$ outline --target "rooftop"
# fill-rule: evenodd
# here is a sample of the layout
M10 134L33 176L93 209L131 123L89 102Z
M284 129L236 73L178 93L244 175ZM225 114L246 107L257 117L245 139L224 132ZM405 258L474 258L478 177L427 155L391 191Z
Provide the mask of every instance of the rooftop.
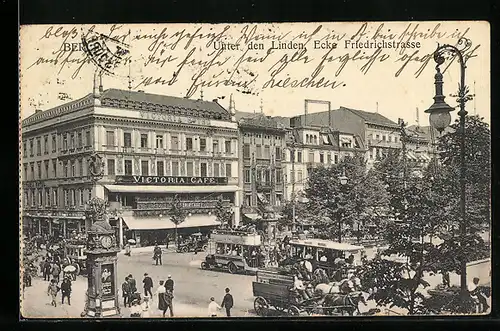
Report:
M375 124L394 126L397 126L397 123L380 114L376 112L369 112L356 109L349 108L341 106L340 109L350 111L363 119L367 122Z
M252 114L248 116L242 116L240 112L240 118L236 117L240 125L240 126L247 127L263 128L270 129L274 129L285 130L284 125L280 122L276 120L271 117L261 113L256 114ZM245 113L248 114L250 113Z

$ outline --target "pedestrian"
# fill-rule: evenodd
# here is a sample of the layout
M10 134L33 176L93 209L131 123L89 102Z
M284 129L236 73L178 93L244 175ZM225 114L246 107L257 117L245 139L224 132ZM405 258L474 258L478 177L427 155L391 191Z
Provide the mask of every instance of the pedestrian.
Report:
M131 303L129 299L130 297L130 285L128 279L128 277L126 277L124 282L122 284L122 294L124 302L124 307L126 307L128 303L129 308L131 304Z
M51 265L48 259L45 259L43 270L43 276L45 281L50 281L50 277Z
M165 287L167 291L171 291L173 294L174 288L174 281L172 279L171 275L168 275L168 278L166 282L165 283Z
M40 273L42 276L43 278L44 274L45 259L46 258L42 257L40 263L39 262L40 269Z
M166 311L169 310L170 310L170 317L172 317L174 316L173 309L173 301L174 295L173 297L173 292L169 290L166 290L166 292L164 296L165 305L165 309L163 311L163 317L165 317Z
M445 287L448 288L450 287L450 276L448 271L443 271L442 274L442 282Z
M168 235L167 234L165 239L166 245L166 249L170 248L169 247L170 236Z
M65 277L61 285L62 300L62 304L64 304L64 299L67 298L68 305L71 305L71 301L70 300L72 289L72 285L71 281L69 277Z
M155 296L156 294L158 298L158 309L162 311L166 311L166 302L165 297L166 289L164 286L164 282L162 279L159 283L159 286L155 292Z
M132 301L130 309L130 317L134 318L141 317L142 313L142 310L140 304L140 299L136 298L132 300Z
M48 297L50 294L51 298L51 305L55 307L57 306L56 301L57 294L60 289L55 280L53 279L52 279L49 284L47 292Z
M57 263L53 263L51 267L51 271L52 279L56 281L56 283L59 283L61 270L58 264Z
M215 301L214 297L210 297L210 302L208 306L208 316L211 317L217 317L218 310L222 309Z
M144 296L143 301L142 305L141 303L142 317L149 318L150 316L149 298L148 296Z
M137 292L136 281L131 274L128 275L129 291L129 302L132 302L134 299L135 293Z
M131 248L130 243L127 242L126 246L125 244L125 255L129 256L130 258L131 254Z
M153 282L151 278L151 277L148 276L148 272L144 274L143 284L144 292L144 296L148 296L148 294L151 298L153 295L151 290L153 287Z
M159 247L157 243L156 242L154 249L154 253L153 258L155 261L156 265L158 265L158 262L161 266L162 264L162 251L160 247Z
M222 302L221 307L226 309L226 315L227 317L231 317L230 309L231 310L233 306L233 304L234 304L232 295L229 293L231 289L227 288L225 290L225 295Z

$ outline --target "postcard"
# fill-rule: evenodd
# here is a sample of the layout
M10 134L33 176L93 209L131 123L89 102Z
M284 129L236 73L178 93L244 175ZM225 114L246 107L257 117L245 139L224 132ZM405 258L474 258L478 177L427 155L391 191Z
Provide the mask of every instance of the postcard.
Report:
M20 27L19 65L20 85L20 312L23 319L52 318L100 319L104 318L168 319L182 317L224 319L233 317L272 318L439 315L485 315L491 311L490 86L490 23L481 21L338 22L306 23L25 25Z

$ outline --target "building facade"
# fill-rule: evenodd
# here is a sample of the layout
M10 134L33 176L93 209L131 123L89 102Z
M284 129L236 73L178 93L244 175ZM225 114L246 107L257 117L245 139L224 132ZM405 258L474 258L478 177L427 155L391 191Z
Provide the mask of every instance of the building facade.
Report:
M300 196L305 189L308 177L311 169L319 165L326 166L337 164L346 156L353 156L358 153L366 154L366 149L360 136L351 133L343 132L326 127L312 126L303 126L296 118L292 118L287 137L287 146L284 161L285 167L286 189L286 198L288 201L293 200L294 196Z
M84 206L93 195L108 200L117 217L121 242L131 236L144 244L163 240L167 230L175 228L168 214L173 199L176 194L188 213L185 221L176 227L200 230L217 224L214 214L216 204L220 197L233 213L233 225L239 224L240 208L238 181L238 129L234 116L215 101L196 100L113 89L103 90L95 80L93 92L83 98L46 111L39 111L23 121L23 188L24 192L23 209L24 222L44 233L56 234L54 225L61 224L60 234L65 235L74 220L79 225L70 227L81 232L90 226L84 219ZM96 181L95 171L100 175Z
M243 215L248 218L254 219L263 212L262 205L272 206L277 211L283 202L285 190L284 179L284 167L283 158L286 145L286 129L278 122L263 114L259 114L239 113L240 144L241 156L240 160L241 170L240 176L241 180L242 195L241 198L243 211Z

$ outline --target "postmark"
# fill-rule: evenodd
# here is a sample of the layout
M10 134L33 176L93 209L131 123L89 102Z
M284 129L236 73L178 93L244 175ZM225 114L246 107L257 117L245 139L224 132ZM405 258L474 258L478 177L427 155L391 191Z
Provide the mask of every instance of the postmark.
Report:
M85 34L82 29L82 43L84 52L88 55L94 65L107 74L115 74L115 69L122 65L126 65L126 61L125 57L130 53L130 46L127 44L116 39L94 31L90 31Z

